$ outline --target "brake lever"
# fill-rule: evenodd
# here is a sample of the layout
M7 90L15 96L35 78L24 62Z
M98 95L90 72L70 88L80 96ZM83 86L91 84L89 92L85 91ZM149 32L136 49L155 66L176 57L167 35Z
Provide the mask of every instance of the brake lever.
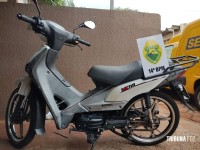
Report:
M78 44L76 45L82 50L83 50L81 46Z

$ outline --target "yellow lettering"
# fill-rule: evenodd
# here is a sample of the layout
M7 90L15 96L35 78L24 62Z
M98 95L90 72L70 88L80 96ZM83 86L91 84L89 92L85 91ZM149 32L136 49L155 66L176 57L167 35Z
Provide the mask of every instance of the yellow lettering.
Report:
M190 39L188 42L187 48L191 49L192 47L193 49L194 45L195 40L194 39Z
M198 37L195 39L194 46L195 47L200 47L200 37Z

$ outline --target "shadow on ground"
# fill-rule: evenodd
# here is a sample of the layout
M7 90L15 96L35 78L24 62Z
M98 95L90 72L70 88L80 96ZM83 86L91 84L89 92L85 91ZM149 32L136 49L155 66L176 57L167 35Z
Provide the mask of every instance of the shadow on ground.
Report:
M166 141L160 144L153 146L138 146L114 134L109 131L105 131L102 135L99 140L96 144L94 150L119 150L123 149L130 150L169 150L167 149L174 150L188 150L186 149L199 150L200 148L200 112L196 111L194 112L190 111L181 104L179 100L175 100L180 110L181 117L179 125L176 131L173 135L180 136L184 136L188 137L191 136L195 137L195 141L178 142L174 142ZM34 140L27 146L22 149L25 150L38 150L36 149L43 150L90 150L90 145L86 141L86 137L85 133L75 132L69 133L69 129L70 127L64 130L57 130L53 120L49 121L46 121L46 133L42 136L35 136ZM5 128L4 121L0 121L0 150L16 150L9 143L7 139ZM68 137L69 138L64 138L52 132L59 133ZM178 99L177 97L173 96L173 98ZM167 94L173 95L173 93L169 93Z

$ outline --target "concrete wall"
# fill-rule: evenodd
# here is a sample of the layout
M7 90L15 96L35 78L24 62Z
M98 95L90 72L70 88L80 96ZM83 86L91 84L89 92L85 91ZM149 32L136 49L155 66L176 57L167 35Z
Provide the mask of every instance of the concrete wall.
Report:
M80 35L82 39L88 41L93 45L90 47L82 46L83 50L82 52L77 46L76 48L63 47L58 59L57 66L65 78L80 91L86 92L90 89L95 88L90 78L87 77L88 70L95 64L110 65L122 65L139 58L136 42L136 38L148 36L160 33L160 16L157 14L150 14L146 13L114 11L77 8L41 6L42 18L49 19L59 23L67 29L71 31L80 23L86 20L92 20L96 22L96 30L81 29L77 30L76 34ZM8 98L13 89L16 87L15 83L16 79L25 76L24 66L26 62L35 51L43 44L36 34L31 31L26 31L26 23L19 21L16 17L17 12L31 16L36 15L36 11L34 5L28 5L9 3L0 3L0 84L0 119L3 119Z

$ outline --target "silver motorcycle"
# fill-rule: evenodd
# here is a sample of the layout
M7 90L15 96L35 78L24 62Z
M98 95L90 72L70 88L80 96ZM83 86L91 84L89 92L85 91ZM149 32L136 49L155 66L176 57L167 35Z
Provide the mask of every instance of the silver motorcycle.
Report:
M11 95L7 105L6 116L6 130L10 143L15 147L20 148L30 143L36 134L40 135L45 132L45 120L46 106L49 109L54 119L57 129L66 129L71 122L74 126L69 131L84 132L87 134L87 142L91 144L91 149L103 131L110 130L118 135L131 141L137 144L148 145L153 145L165 141L167 137L173 134L177 127L179 122L179 111L175 102L167 95L155 89L165 82L169 82L169 77L171 78L173 73L179 74L196 63L199 59L195 57L187 57L186 63L182 66L174 64L167 68L162 74L148 78L144 77L142 66L140 61L135 61L129 64L122 66L94 66L89 70L88 75L97 87L85 94L80 92L69 83L59 72L55 66L57 57L62 47L69 44L75 46L79 44L90 46L90 43L83 40L77 35L68 31L60 25L50 20L42 20L40 16L40 11L38 5L37 0L33 0L39 13L38 17L31 18L21 14L17 15L18 19L28 23L32 26L32 30L46 38L47 44L43 46L34 54L25 67L28 76L18 80L18 85ZM79 25L79 28L83 27L91 29L95 28L95 23L91 21L87 21Z

